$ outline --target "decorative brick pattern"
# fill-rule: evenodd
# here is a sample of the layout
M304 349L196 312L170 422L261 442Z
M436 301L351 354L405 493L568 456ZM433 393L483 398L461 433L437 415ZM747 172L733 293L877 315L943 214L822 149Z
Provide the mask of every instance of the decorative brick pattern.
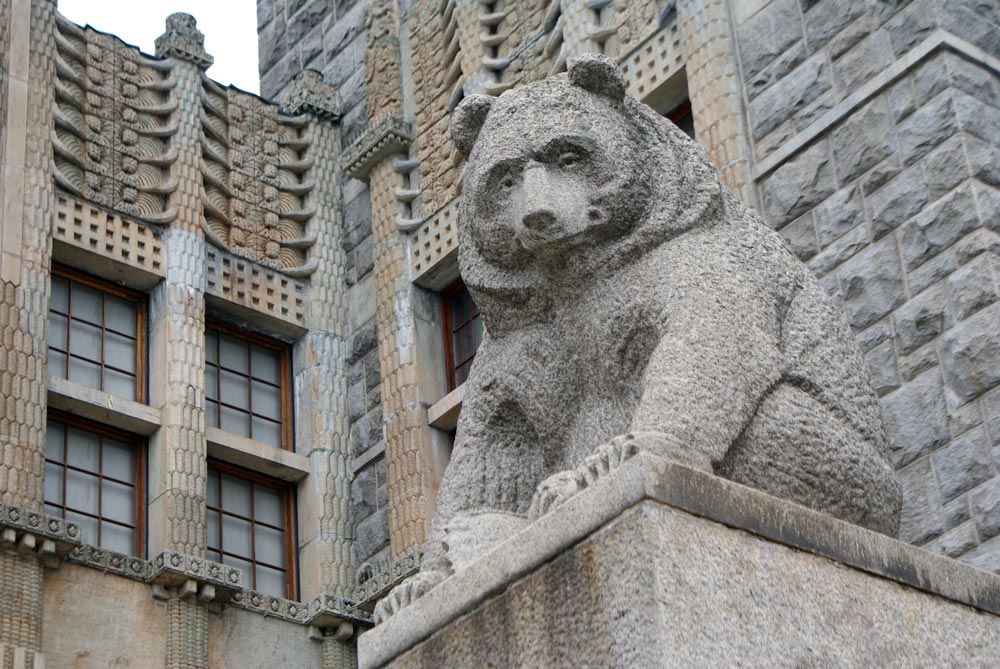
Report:
M677 20L672 20L654 33L645 41L638 44L634 49L623 55L621 62L621 69L627 83L630 94L641 100L680 71L686 64L681 47L681 35Z
M306 301L307 285L305 281L293 278L245 259L236 257L216 247L207 247L205 253L205 292L228 301L300 326L305 326L307 308Z
M440 210L428 218L412 236L410 242L411 273L415 282L420 283L421 277L432 271L441 260L450 255L458 249L458 199L451 201Z
M163 246L160 230L145 224L97 207L68 194L60 192L56 194L56 214L52 228L53 239L106 257L110 257L128 265L156 275L163 275Z

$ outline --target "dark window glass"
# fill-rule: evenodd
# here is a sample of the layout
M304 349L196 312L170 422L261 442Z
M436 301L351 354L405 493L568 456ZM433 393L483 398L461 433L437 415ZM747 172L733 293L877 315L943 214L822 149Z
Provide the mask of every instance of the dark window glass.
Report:
M442 296L442 307L449 392L463 383L467 378L476 352L483 339L483 327L478 309L463 282L458 281L447 289Z
M691 105L689 99L685 101L673 109L665 115L668 119L675 123L680 129L692 139L696 139L694 122Z
M144 444L140 438L69 417L49 417L46 434L44 489L45 512L82 525L84 542L127 555L143 555L143 515Z

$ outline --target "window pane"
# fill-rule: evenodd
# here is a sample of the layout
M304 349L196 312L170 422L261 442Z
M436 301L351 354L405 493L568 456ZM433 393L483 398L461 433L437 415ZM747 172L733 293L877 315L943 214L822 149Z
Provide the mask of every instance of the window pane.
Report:
M218 399L218 371L216 367L212 366L206 366L205 373L205 396L209 399Z
M94 473L98 473L100 461L99 457L100 439L98 435L75 428L69 426L67 441L67 463Z
M237 568L243 572L243 583L244 587L253 589L254 585L253 576L250 563L230 556L221 556L221 563Z
M49 422L47 425L46 436L45 457L59 462L63 462L64 426L58 423Z
M483 331L482 320L480 317L476 317L472 322L473 327L474 339L474 350L477 349L482 342L483 338Z
M104 353L106 365L110 365L124 371L134 374L136 370L136 341L111 332L105 332L105 348Z
M253 346L251 351L252 357L252 374L254 378L270 382L275 384L279 383L280 373L280 354L276 351L274 351L257 346Z
M89 517L78 514L71 511L67 511L65 517L67 521L76 523L81 526L82 542L91 545L97 545L99 540L98 533L98 520L94 518Z
M101 344L102 332L100 328L75 320L70 323L70 353L91 360L100 361L102 353Z
M473 354L475 350L473 342L473 329L470 324L455 332L453 340L454 348L454 359L456 364L463 362Z
M286 597L285 577L285 573L270 569L266 567L258 566L256 570L257 581L256 590L262 593L278 597Z
M217 363L217 357L218 335L216 331L208 329L205 333L205 352L206 362L211 363Z
M104 476L114 478L129 483L134 483L134 452L131 446L110 438L103 439L102 469Z
M106 480L102 482L101 517L131 525L135 525L135 505L134 488Z
M53 274L51 277L51 286L50 309L58 310L64 313L68 313L68 304L69 282L66 278Z
M95 289L85 285L77 283L72 283L72 317L79 318L87 320L93 323L102 323L102 313L103 293Z
M209 549L207 552L207 559L211 561L218 562L222 561L220 553L216 550Z
M66 356L67 355L50 350L48 356L48 372L49 376L60 378L67 378L66 361Z
M135 337L136 331L137 312L135 303L112 295L105 295L105 310L105 326L118 332Z
M469 296L467 291L464 287L450 297L450 302L452 325L453 328L459 326L469 319Z
M249 415L223 406L221 409L221 429L241 436L249 436Z
M251 557L251 525L249 521L241 520L230 516L222 515L222 550L226 552L238 555L244 557Z
M66 506L73 510L98 515L98 508L99 481L96 476L72 470L66 470Z
M67 350L67 317L50 312L49 315L49 346L63 350Z
M282 510L283 506L282 501L282 496L278 491L258 485L254 487L254 517L257 522L261 522L280 527L284 527Z
M49 504L45 504L44 509L44 513L58 517L63 517L63 509L59 507Z
M128 555L133 555L135 547L134 542L134 530L105 522L101 522L101 534L100 547L109 550L114 551Z
M469 361L455 368L455 385L458 386L464 383L468 378L471 367L471 361Z
M215 511L207 511L206 517L207 531L206 529L207 540L206 545L211 549L219 549L219 514Z
M250 497L251 484L246 481L229 476L223 474L222 479L222 510L238 514L247 517L251 516Z
M63 467L46 462L44 474L44 501L53 504L62 505L63 499L62 491L63 481Z
M100 389L101 385L101 370L99 366L93 363L81 360L73 357L70 361L70 366L68 378L72 381L90 387Z
M132 400L136 400L136 381L135 377L106 368L105 367L104 390L110 394L118 396L124 399Z
M269 420L255 417L253 421L252 439L280 448L281 446L281 437L280 424Z
M206 501L208 505L215 507L219 507L219 479L218 474L214 471L209 471L209 472L206 484Z
M217 404L213 402L206 402L206 426L219 427L219 408Z
M224 370L221 372L220 389L221 395L220 399L228 404L244 410L248 410L248 390L246 378Z
M255 526L255 559L278 567L284 567L284 532L261 526Z
M247 342L222 334L220 334L221 358L221 366L244 374L248 374L248 346Z
M281 419L280 391L278 387L272 386L256 381L252 382L252 409L254 414L277 420Z

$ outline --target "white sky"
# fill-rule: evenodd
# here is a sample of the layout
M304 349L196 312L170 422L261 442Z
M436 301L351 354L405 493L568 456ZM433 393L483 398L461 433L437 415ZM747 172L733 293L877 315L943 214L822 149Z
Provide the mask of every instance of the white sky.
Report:
M207 74L222 84L231 84L250 92L258 93L259 87L255 0L80 0L58 0L58 9L67 18L81 25L89 24L97 30L113 34L150 54L154 53L154 40L165 31L165 18L173 12L187 12L196 18L199 30L205 35L205 49L216 61Z

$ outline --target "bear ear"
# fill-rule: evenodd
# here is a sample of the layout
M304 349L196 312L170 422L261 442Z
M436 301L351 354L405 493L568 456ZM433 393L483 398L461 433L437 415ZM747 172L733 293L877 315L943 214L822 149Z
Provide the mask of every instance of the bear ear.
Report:
M476 94L465 98L453 112L449 133L451 139L458 150L464 157L468 158L478 137L483 124L495 101L494 97Z
M626 84L622 75L616 64L606 56L594 54L584 54L575 60L569 65L568 74L572 83L592 93L610 98L616 102L624 99L626 92Z

